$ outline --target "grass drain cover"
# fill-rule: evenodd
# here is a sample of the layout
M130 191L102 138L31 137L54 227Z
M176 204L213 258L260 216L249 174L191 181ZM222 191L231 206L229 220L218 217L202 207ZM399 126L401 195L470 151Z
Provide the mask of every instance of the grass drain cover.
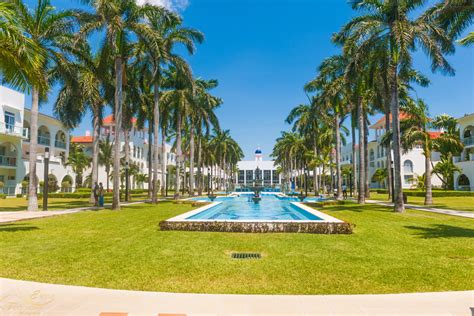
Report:
M261 254L259 253L243 253L235 252L231 254L231 258L236 259L261 259Z

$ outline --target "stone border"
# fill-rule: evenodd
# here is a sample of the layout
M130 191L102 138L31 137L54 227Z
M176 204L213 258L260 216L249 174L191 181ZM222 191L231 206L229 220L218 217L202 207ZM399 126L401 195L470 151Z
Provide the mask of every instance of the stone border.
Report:
M197 231L220 232L237 232L258 233L281 232L306 233L323 234L352 234L354 225L345 222L309 207L299 202L290 202L294 205L322 219L320 220L224 220L219 220L197 219L189 220L188 218L218 205L223 202L214 202L159 223L160 229L164 231L174 230L181 231Z

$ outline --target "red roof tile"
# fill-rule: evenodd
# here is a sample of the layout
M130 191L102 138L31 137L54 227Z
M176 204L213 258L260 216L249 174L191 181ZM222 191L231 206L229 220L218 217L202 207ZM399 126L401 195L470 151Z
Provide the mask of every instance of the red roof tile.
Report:
M103 119L103 124L110 124L114 123L114 115L112 114L108 116ZM136 118L132 118L132 120L131 120L134 125L137 121L137 119Z
M75 143L92 143L93 141L93 140L92 136L74 136L76 137L72 137L72 142Z
M384 125L385 121L385 115L372 125L373 126L378 125L383 123ZM400 112L399 117L400 120L407 118L408 116L409 115L404 112ZM392 115L391 113L389 117L390 119L390 124L392 121Z

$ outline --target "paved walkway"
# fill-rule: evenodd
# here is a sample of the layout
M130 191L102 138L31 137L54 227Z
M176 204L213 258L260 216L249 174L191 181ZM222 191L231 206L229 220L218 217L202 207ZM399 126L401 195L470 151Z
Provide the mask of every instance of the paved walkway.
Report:
M0 223L5 223L25 220L56 216L75 213L83 211L92 210L97 210L101 208L95 207L83 207L81 208L77 208L64 210L50 211L38 211L34 212L30 211L20 211L4 212L0 212ZM143 203L148 201L144 200L143 201L127 202L121 202L122 206L138 204ZM110 207L112 204L106 204L105 207Z
M474 218L474 212L467 211L463 211L447 209L433 208L422 206L411 204L405 204L405 207L408 208L417 210L430 212L448 215L459 216L461 217ZM375 200L366 200L367 203L377 204L387 206L393 207L393 203L391 202L386 202Z
M130 291L56 285L0 278L0 315L6 315L99 315L103 313L124 313L121 315L149 315L170 314L203 315L254 315L258 314L277 315L388 315L472 315L470 308L474 306L474 291L426 293L374 295L266 295L232 295L186 294Z

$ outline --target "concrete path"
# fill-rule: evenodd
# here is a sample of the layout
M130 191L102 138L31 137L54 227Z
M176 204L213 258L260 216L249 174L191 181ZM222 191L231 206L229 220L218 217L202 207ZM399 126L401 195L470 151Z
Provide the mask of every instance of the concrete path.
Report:
M34 219L62 215L75 213L83 211L92 210L98 210L102 208L96 207L83 207L81 208L77 208L64 210L50 211L39 211L35 212L29 211L20 211L4 212L0 212L0 223L6 223L18 221ZM143 203L148 201L143 199L142 201L128 202L122 202L121 204L122 206L138 204ZM111 207L111 204L106 204L105 207Z
M467 211L463 211L448 209L433 208L422 206L411 204L405 204L406 208L429 212L437 213L441 214L457 216L470 218L474 218L474 212ZM386 202L374 200L366 200L367 203L377 204L387 206L393 207L393 203L391 202Z
M276 295L231 295L187 294L129 291L46 284L0 278L0 315L97 315L109 313L116 315L149 315L170 314L205 315L345 315L471 315L471 309L474 305L474 291L426 293L374 295L296 295L292 296Z

